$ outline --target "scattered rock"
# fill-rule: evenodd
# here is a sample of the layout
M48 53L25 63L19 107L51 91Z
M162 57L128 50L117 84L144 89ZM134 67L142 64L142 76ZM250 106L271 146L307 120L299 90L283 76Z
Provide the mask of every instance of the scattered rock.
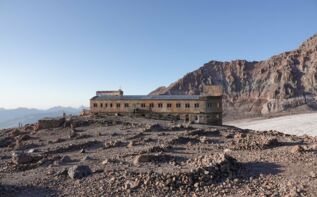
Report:
M234 139L238 140L246 137L246 134L242 133L238 133L234 135Z
M235 136L233 140L230 145L230 148L234 150L260 150L272 148L279 146L280 144L277 138L273 137L269 137L263 134L263 135L260 134L256 135L252 134L248 134L244 137L240 136L240 133L239 135Z
M0 139L0 148L6 147L15 143L13 142L15 141L13 137L6 137L2 139Z
M13 129L11 133L12 138L13 137L16 137L20 135L21 134L23 133L18 129Z
M72 159L67 155L63 156L62 157L60 160L61 163L63 164L67 163L72 162Z
M83 157L81 161L84 161L93 160L93 158L87 155Z
M300 153L304 152L304 148L303 147L299 145L296 145L291 148L290 152L294 154L299 153Z
M103 165L105 165L109 163L109 161L110 160L106 159L100 163Z
M208 140L206 136L203 136L199 138L200 142L202 143L206 143Z
M310 177L312 178L316 178L317 177L316 172L312 171L310 173Z
M31 139L33 138L26 134L18 136L17 136L16 140L17 139L21 141L26 141Z
M34 149L30 149L26 152L29 153L34 153L38 151L39 150L32 148Z
M168 162L174 160L174 157L170 155L159 153L155 154L144 154L138 155L134 158L133 163L135 165L139 165L140 163L149 162L160 163L164 162Z
M91 168L90 170L89 166L83 165L76 165L68 169L68 176L73 179L80 179L87 176L91 175L92 173Z
M309 145L308 148L309 151L316 151L317 149L317 144L311 144L313 145Z
M153 132L158 131L163 131L166 129L164 128L159 124L153 124L151 125L147 125L145 129L142 131L147 132L148 132L155 131Z
M233 138L234 138L234 134L232 133L227 133L223 136L228 139Z
M161 146L153 146L149 148L148 148L144 151L141 153L155 153L155 152L157 153L162 152L166 152L172 149L172 146L167 146L163 144L159 145Z
M134 158L133 163L135 165L139 165L141 163L145 162L149 162L151 161L151 157L149 155L141 154L143 155L139 155Z
M115 141L106 142L104 147L107 149L108 148L121 147L126 146L126 143L119 140L113 140Z
M131 147L135 146L135 141L130 141L128 145L126 146L129 148L133 148Z
M64 139L58 138L56 139L51 141L51 143L54 143L52 144L57 143L64 142L66 140Z
M181 136L177 136L177 138L172 139L167 143L171 145L184 144L195 144L200 142L200 139L197 137L191 137Z
M16 151L12 153L12 162L17 165L22 164L27 164L34 163L40 160L41 158L40 156L30 155L32 154L21 152Z
M135 181L127 180L124 185L124 189L126 190L130 189L134 189L138 187L139 185L139 181Z
M67 176L68 174L68 170L65 168L64 168L60 170L55 173L55 176Z

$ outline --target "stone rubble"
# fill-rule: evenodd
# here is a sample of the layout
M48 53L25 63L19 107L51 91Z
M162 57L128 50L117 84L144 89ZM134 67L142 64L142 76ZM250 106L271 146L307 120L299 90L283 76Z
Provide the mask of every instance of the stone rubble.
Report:
M52 129L40 129L36 131L20 129L8 129L0 132L0 175L1 179L0 190L0 196L22 196L26 190L29 196L35 196L41 192L45 196L112 196L303 196L314 197L317 191L316 165L317 159L316 151L317 138L309 136L293 136L274 131L261 132L227 127L215 127L190 125L186 126L172 122L130 118L129 117L82 117L72 117L68 125ZM146 125L160 125L163 131L154 126L150 131L142 132ZM79 136L72 138L68 137L72 127ZM19 149L15 151L17 138L20 142ZM76 124L85 126L71 126L75 120Z

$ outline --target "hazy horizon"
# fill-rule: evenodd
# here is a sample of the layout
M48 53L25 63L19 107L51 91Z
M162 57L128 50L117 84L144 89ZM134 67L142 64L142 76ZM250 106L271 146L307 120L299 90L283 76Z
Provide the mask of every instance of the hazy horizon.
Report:
M59 1L41 1L37 0L23 1L9 0L11 1L0 1L0 21L2 25L0 33L0 88L1 92L0 103L0 108L12 109L20 107L45 109L56 106L69 106L74 107L89 106L89 99L95 95L96 90L123 89L126 94L147 94L158 87L168 85L187 73L192 71L212 60L227 61L241 59L261 61L282 52L295 49L304 41L317 32L316 20L317 16L317 2L313 0L301 1L297 0L290 2L285 0L256 2L250 0L234 1L170 1L164 0L153 2L143 0L133 1L101 1L97 0L88 2L79 0Z
M73 108L78 109L83 108L87 108L90 106L83 106L85 105L79 106L63 106L59 105L61 106L52 106L45 108L41 108L27 107L19 106L12 108L10 108L0 107L0 110L9 110L24 109L30 109L43 110L47 110L58 107L67 108Z

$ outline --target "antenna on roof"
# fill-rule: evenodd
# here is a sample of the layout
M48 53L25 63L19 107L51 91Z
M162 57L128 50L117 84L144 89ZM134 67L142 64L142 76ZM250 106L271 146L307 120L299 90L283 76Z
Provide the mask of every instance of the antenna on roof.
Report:
M120 84L119 91L120 96L124 96L122 95L124 94L121 88L121 86Z

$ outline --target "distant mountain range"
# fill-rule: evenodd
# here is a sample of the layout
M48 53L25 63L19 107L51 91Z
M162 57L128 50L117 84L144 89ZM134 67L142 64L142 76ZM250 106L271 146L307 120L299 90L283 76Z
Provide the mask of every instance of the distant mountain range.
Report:
M270 115L287 111L298 112L317 110L317 34L316 34L301 44L297 49L279 54L263 61L256 61L236 60L228 62L215 61L211 61L198 69L185 75L185 76L167 87L160 87L150 93L151 95L166 94L201 94L204 85L221 85L223 88L223 98L224 118L230 119L266 115Z
M17 127L20 123L25 124L37 122L40 119L46 117L51 117L62 116L64 111L67 114L78 115L82 109L85 109L85 107L75 108L69 107L65 107L57 106L46 110L30 108L26 108L8 109L0 108L0 128L6 128Z

